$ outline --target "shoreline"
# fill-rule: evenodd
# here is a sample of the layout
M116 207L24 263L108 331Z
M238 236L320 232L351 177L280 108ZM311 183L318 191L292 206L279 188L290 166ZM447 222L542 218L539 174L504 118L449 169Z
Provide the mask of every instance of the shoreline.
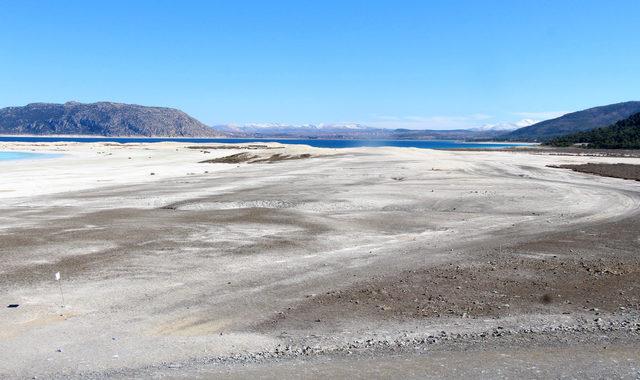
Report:
M2 138L36 138L51 139L60 138L71 139L75 138L80 139L99 139L103 140L112 139L130 139L134 140L159 139L165 141L178 140L236 140L259 141L269 142L275 140L306 141L364 141L381 142L385 141L402 142L453 142L461 144L478 145L486 145L531 146L539 145L539 143L524 142L486 141L471 141L451 139L370 139L366 138L362 139L354 138L350 139L338 138L290 137L186 137L182 136L178 137L166 136L114 136L92 135L0 135L0 143ZM13 141L11 140L5 140L4 142Z

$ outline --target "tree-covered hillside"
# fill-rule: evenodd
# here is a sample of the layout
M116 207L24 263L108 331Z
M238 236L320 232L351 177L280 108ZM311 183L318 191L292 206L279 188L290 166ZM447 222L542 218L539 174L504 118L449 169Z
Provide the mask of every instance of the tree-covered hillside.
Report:
M636 113L626 119L617 122L610 126L589 131L576 133L563 136L550 140L548 145L557 146L568 146L576 144L585 144L586 147L591 148L618 149L640 149L640 113Z
M567 114L557 118L545 121L515 130L500 137L501 140L520 141L547 141L553 138L569 134L591 130L607 126L624 119L640 111L640 101L631 101L627 102L607 105L592 108Z

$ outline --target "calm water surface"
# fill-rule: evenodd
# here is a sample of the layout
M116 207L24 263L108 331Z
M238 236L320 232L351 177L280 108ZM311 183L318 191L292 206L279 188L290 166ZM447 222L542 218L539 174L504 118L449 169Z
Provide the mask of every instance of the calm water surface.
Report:
M177 142L202 143L259 143L276 142L286 144L300 144L323 148L381 147L383 146L434 149L473 148L490 149L511 147L525 145L516 143L471 143L443 140L339 140L317 139L268 139L250 138L245 139L231 138L140 138L96 137L26 137L0 136L0 141L37 142L106 142L129 143L143 143L164 142L168 141Z
M26 152L2 151L0 151L0 161L15 160L31 159L35 159L54 158L61 155L55 154L46 154Z

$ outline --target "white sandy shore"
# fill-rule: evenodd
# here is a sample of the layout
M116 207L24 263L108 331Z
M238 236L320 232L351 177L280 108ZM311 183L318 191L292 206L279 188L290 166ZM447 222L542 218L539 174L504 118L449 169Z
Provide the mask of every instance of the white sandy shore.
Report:
M187 149L186 146L209 145L217 144L178 143L170 142L147 144L87 143L40 143L0 142L0 151L18 151L59 154L61 157L39 160L0 161L0 169L3 174L3 180L0 184L0 198L24 197L118 185L147 183L167 179L234 169L234 165L224 164L214 164L202 165L199 161L238 153L244 150L210 150L205 154L201 150ZM345 154L390 153L402 157L419 157L448 158L439 162L441 170L460 169L464 167L472 167L475 161L481 161L485 157L501 161L506 165L523 160L523 157L509 153L490 152L448 152L427 150L415 148L371 148L323 149L297 145L288 145L287 152L292 154L311 153L318 155ZM547 164L563 164L589 162L621 162L636 163L639 159L629 158L601 158L526 156L526 163L543 167ZM227 145L255 145L256 143ZM273 148L281 144L270 143Z
M197 150L185 149L186 144L168 143L149 144L145 146L136 146L137 144L75 143L40 143L36 144L16 143L0 143L0 151L10 150L62 154L57 158L0 162L0 168L3 172L6 180L0 185L0 198L21 197L118 185L156 181L164 179L225 169L225 165L210 165L205 167L197 162L208 157ZM219 151L217 155L223 155L228 151Z
M0 303L20 303L20 308L0 311L0 376L17 377L47 374L63 375L139 368L188 360L272 349L305 331L271 334L255 330L258 324L315 294L346 286L359 279L425 265L447 262L467 248L495 244L498 238L513 241L529 234L556 231L581 223L613 220L637 213L640 203L636 182L598 177L550 168L545 165L590 162L624 162L640 164L640 159L537 155L503 152L455 152L400 148L319 149L296 145L259 153L311 154L313 158L264 164L205 164L198 161L239 153L243 150L194 150L181 143L136 144L72 143L39 144L0 143L0 149L65 154L56 159L1 162L0 251ZM409 325L386 326L369 321L351 321L318 336L318 344L333 345L368 334L401 335ZM55 271L62 271L66 306L60 309L60 293L52 278Z

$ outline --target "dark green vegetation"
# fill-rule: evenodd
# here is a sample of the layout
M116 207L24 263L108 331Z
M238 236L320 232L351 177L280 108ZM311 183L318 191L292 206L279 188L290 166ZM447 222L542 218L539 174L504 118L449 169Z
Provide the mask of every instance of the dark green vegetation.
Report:
M55 135L88 135L111 136L155 136L178 137L210 137L221 136L218 132L179 110L170 108L154 107L107 102L85 104L74 102L68 102L63 104L35 103L20 107L9 107L0 109L0 134Z
M582 144L589 148L620 149L640 149L640 113L637 113L608 127L600 128L585 132L580 132L555 138L549 141L548 145L564 147L576 144Z
M640 101L626 102L597 107L567 114L558 118L544 121L527 127L521 128L507 134L501 136L501 139L513 141L547 141L553 138L573 133L586 131L610 125L618 121L626 118L635 113L640 112Z

